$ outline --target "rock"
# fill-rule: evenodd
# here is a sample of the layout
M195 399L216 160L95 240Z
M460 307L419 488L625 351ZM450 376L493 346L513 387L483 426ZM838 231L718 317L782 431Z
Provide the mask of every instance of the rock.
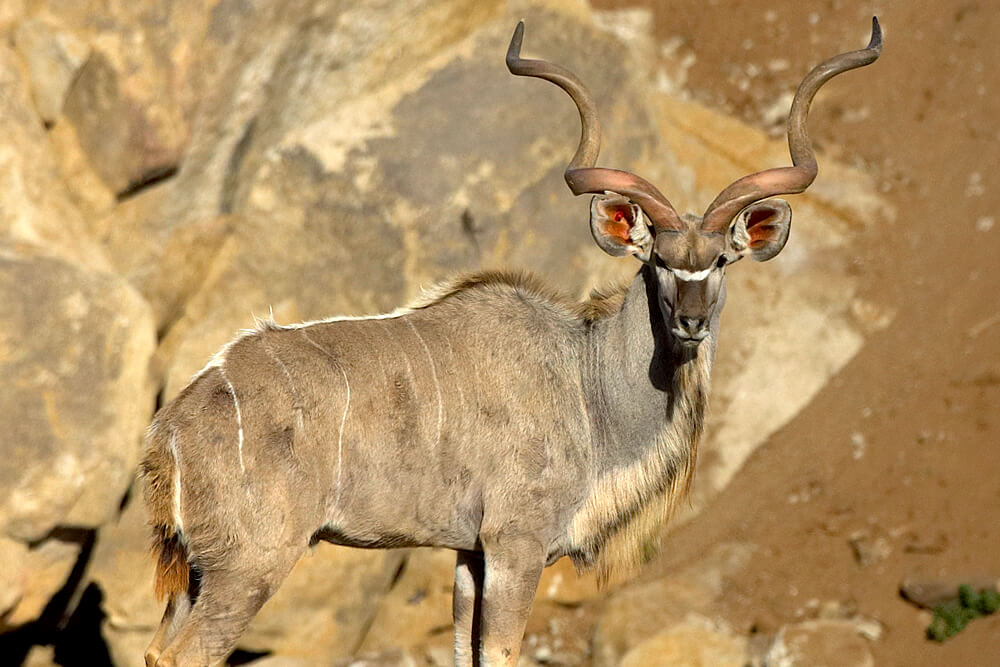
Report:
M656 634L629 651L619 663L620 667L743 667L747 661L747 639L715 626L707 618L691 617L681 623Z
M5 194L0 201L0 238L15 243L27 243L45 248L47 252L83 266L99 269L110 268L102 250L89 236L85 223L62 182L59 167L52 153L50 142L30 100L28 78L17 55L6 46L0 45L0 135L3 139L0 149L0 190Z
M405 652L398 650L390 650L380 653L360 653L353 657L340 660L334 663L334 667L417 667L420 663L411 655Z
M67 120L74 125L87 158L110 189L118 194L176 168L186 147L190 132L189 117L199 86L199 77L192 69L192 59L219 0L173 0L156 3L156 7L130 2L101 3L98 9L88 2L65 3L59 0L39 0L34 12L51 24L73 33L92 48L69 89L63 109Z
M59 664L55 660L55 648L51 646L37 645L30 649L22 664L22 667L55 667Z
M268 651L281 656L307 658L315 664L329 664L336 659L352 655L360 644L405 554L399 550L363 550L339 547L321 543L299 561L280 589L253 620L248 631L239 641L239 647L253 651Z
M115 514L140 457L141 435L153 408L155 389L149 376L149 361L154 350L155 336L148 306L129 286L109 274L88 272L25 246L0 245L0 301L6 305L0 322L0 375L17 391L0 393L0 421L7 425L0 466L0 534L26 542L42 540L55 526L96 527Z
M726 543L719 545L701 559L667 576L629 586L613 592L606 603L594 632L593 643L593 662L596 667L612 667L618 665L625 655L654 636L682 623L689 613L709 615L712 603L723 594L725 582L739 573L748 564L753 551L752 545L741 543Z
M52 124L60 114L67 91L75 75L90 53L88 45L70 32L56 27L41 19L31 18L20 23L14 34L14 45L27 64L34 102L42 119L47 123Z
M231 232L231 216L222 215L211 218L194 220L185 225L153 226L161 219L155 214L163 204L168 190L165 184L146 189L115 207L98 225L111 263L148 301L153 308L158 330L162 330L178 318L188 300L201 288L214 258Z
M154 569L149 547L150 535L140 494L133 493L124 511L118 518L103 527L91 558L88 575L102 590L102 610L105 616L101 630L115 665L143 664L144 653L163 614L163 606L155 601L152 588Z
M4 567L0 569L0 619L5 618L10 610L14 608L24 594L24 563L28 554L28 547L20 542L0 537L0 562L4 563ZM0 631L4 625L0 621Z
M384 598L375 617L358 650L358 654L379 654L392 649L408 649L418 646L433 634L452 631L452 596L454 571L456 555L454 551L443 549L416 549L411 552L398 579Z
M187 139L187 126L179 115L179 110L168 105L156 93L165 92L166 84L155 85L156 91L135 91L119 69L103 52L93 52L75 79L67 97L64 108L67 119L74 125L82 148L107 186L119 194L175 169Z
M49 131L48 135L59 161L58 167L71 200L81 213L86 223L90 237L101 241L107 233L99 224L115 206L117 202L115 195L104 183L95 171L80 146L74 127L64 117L60 122L56 122Z
M861 568L886 560L892 553L892 547L888 539L883 536L872 536L868 530L861 530L851 534L848 541L852 549L855 561Z
M26 6L25 0L5 0L0 6L0 35L6 35L11 28L19 22L25 14Z
M814 620L782 627L767 653L764 663L765 667L816 667L821 665L825 667L874 667L875 662L867 641L860 636L854 622L847 620Z
M919 607L930 609L959 600L959 586L966 584L970 585L974 591L991 590L1000 591L1000 578L980 575L978 576L956 576L946 580L937 578L911 577L904 580L900 587L900 593L903 598Z
M55 537L46 540L20 554L20 562L5 563L5 567L18 568L14 573L20 584L21 593L15 604L0 622L0 629L15 628L38 619L54 594L63 588L77 562L82 547L78 542L63 540Z

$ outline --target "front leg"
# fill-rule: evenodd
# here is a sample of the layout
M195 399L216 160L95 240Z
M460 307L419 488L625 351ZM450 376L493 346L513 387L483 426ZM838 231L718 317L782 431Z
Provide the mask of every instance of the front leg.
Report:
M482 552L457 551L453 598L454 640L454 667L478 667L481 663L479 658L480 644L481 609L484 572L484 561Z
M481 637L481 664L485 667L512 667L517 664L524 631L545 560L546 553L540 541L531 537L501 535L490 538L483 537L485 575L483 582Z

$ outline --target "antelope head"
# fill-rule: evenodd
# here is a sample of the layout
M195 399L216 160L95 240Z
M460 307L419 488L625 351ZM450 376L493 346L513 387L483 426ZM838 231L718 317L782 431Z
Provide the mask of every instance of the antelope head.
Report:
M709 326L720 305L726 266L748 256L757 261L767 261L780 253L788 238L792 212L788 202L770 196L803 192L815 179L818 169L806 124L809 107L818 89L837 74L875 62L881 51L881 29L875 17L868 47L832 57L811 70L801 83L793 99L788 120L788 140L793 166L773 168L741 178L723 189L702 215L679 215L666 197L652 184L630 172L595 166L600 148L600 129L593 98L576 75L557 64L520 58L524 27L523 20L516 28L506 56L507 68L515 75L539 77L556 84L571 96L580 114L582 129L578 148L565 172L565 179L573 194L593 193L590 217L591 231L598 246L612 256L633 255L655 271L661 313L667 327L682 346L695 347L709 335Z

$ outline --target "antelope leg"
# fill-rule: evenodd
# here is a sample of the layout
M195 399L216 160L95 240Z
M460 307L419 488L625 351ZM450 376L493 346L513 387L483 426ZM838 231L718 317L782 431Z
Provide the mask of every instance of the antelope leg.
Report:
M494 539L483 538L484 552L484 571L481 632L482 640L481 659L483 667L513 667L517 664L524 631L538 583L545 561L545 551L540 542L532 537L502 536Z
M165 648L173 639L187 618L192 606L190 597L186 591L175 595L169 599L161 623L145 653L145 662L148 667L154 666Z
M484 561L482 552L457 551L453 599L454 637L454 662L456 667L478 667L481 663L479 656L481 640L480 631Z

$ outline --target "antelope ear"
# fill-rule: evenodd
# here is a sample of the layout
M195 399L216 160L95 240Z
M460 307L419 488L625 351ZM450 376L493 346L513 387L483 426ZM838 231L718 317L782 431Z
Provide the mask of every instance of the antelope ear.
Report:
M731 225L728 233L730 250L739 258L749 255L756 261L766 261L772 259L782 250L789 236L791 220L791 208L787 202L781 199L771 199L749 205L738 214Z
M623 196L610 191L602 195L595 195L591 202L590 226L593 237L600 248L610 255L618 257L632 254L646 263L649 259L654 239L646 223L641 208Z

